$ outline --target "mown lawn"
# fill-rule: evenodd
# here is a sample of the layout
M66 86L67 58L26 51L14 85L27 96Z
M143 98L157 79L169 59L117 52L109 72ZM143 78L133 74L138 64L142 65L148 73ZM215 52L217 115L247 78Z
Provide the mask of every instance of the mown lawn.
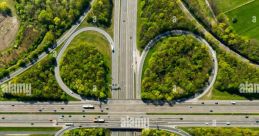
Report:
M224 12L225 12L239 6L240 5L241 5L250 1L252 0L212 0L216 5L219 12L219 13Z
M257 18L256 22L251 21L253 20L253 17L259 17L259 0L255 0L255 1L241 7L226 13L226 14L229 18L232 26L233 26L237 33L248 37L250 38L259 40L259 22ZM235 19L233 18L237 19L237 22L235 23L232 22L232 19Z

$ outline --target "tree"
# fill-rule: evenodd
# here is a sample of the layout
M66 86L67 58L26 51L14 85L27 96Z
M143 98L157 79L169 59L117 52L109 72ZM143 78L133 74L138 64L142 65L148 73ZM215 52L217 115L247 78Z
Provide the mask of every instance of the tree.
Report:
M8 6L6 2L0 2L0 13L4 14L5 15L10 15L11 14L11 10Z

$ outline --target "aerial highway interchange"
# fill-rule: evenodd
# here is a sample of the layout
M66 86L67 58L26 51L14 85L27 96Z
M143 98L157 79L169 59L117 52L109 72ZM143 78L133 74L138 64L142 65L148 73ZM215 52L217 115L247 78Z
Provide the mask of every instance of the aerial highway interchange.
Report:
M114 21L114 32L112 36L102 29L97 27L88 27L78 28L86 17L88 9L79 19L57 42L57 47L61 46L61 50L57 53L56 60L58 64L55 68L55 78L59 85L65 93L80 101L58 102L42 102L30 101L26 102L4 101L0 102L0 127L10 126L11 127L62 127L62 130L56 133L56 136L61 136L67 130L78 128L96 128L94 127L107 128L114 130L111 134L114 136L125 135L129 136L140 135L140 131L147 127L141 126L132 126L126 127L121 125L121 119L126 117L139 118L148 118L147 128L161 129L176 133L185 136L190 135L176 127L205 127L209 126L214 127L218 126L223 127L258 127L259 123L259 101L255 100L201 100L200 98L209 93L214 85L218 72L218 62L216 53L207 41L200 36L184 30L176 30L168 31L158 36L149 42L142 53L137 50L137 38L138 0L114 0L114 13L113 17ZM150 48L163 38L173 35L193 35L199 42L203 43L208 47L213 63L213 70L209 83L202 92L190 98L181 100L177 100L170 103L158 101L154 102L146 101L141 100L141 82L144 62ZM62 80L60 75L59 64L63 54L74 38L82 32L94 31L104 36L109 43L112 54L112 69L111 98L105 101L98 101L85 98L73 92ZM47 53L42 53L36 63L30 64L11 73L9 77L4 78L0 80L0 84L3 84L24 72L48 55ZM196 23L205 34L213 35L205 29L195 17L191 14L183 3L179 1L179 5L186 15ZM233 51L214 37L222 48L234 54L246 62L250 62L248 59ZM81 106L88 104L93 105L94 109L88 109ZM105 120L105 122L94 122L94 118L100 118ZM251 63L257 67L259 64ZM121 130L128 130L127 132L119 131ZM66 125L71 122L73 125ZM53 48L50 53L54 52Z

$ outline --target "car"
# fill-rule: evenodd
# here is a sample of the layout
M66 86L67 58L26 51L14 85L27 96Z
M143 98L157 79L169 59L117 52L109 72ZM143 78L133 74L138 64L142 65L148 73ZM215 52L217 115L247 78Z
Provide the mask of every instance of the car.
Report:
M234 102L231 102L232 105L236 105L236 102L232 101Z
M209 125L208 121L207 123L206 121L205 125Z
M60 116L59 119L63 119L64 117L65 116Z
M6 118L4 117L0 118L3 120Z
M217 105L220 103L216 102L214 103Z
M226 125L230 125L231 123L230 122L226 122Z
M74 123L65 123L65 126L74 126Z
M201 104L205 104L203 101Z
M210 110L210 112L213 112L213 110Z

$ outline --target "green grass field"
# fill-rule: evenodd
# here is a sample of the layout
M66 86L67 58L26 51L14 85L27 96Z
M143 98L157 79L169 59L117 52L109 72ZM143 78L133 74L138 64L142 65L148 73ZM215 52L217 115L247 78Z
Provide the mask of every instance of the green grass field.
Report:
M220 13L225 12L229 10L233 9L241 5L250 1L252 0L212 0L217 6L218 12Z
M213 89L212 94L211 96L205 96L200 99L207 100L246 100L248 99L244 97L239 95L233 94L228 93L227 91L223 92L219 91L215 89Z
M240 7L231 11L226 13L226 14L229 18L232 26L233 26L237 33L250 38L259 40L259 21L257 18L256 22L253 22L253 17L259 17L259 0L255 0L255 1ZM238 19L236 23L233 23L231 20L234 18Z

